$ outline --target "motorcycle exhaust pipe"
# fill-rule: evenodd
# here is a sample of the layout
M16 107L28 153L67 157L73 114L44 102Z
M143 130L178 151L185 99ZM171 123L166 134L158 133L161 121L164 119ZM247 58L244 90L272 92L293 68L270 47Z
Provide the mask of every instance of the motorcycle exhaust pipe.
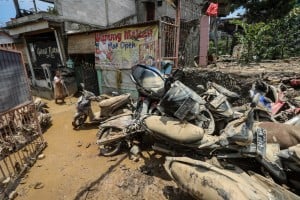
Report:
M152 147L153 150L155 151L159 151L159 152L174 156L176 155L175 151L170 150L165 148L161 146L159 146L156 144L155 143Z
M121 139L124 137L117 137L119 138L105 139L98 139L96 142L97 145L106 145L110 144L114 142L121 141Z

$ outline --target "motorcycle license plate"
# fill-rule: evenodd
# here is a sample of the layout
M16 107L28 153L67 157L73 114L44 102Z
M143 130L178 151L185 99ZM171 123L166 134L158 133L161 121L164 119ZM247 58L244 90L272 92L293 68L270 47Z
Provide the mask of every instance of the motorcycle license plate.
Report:
M257 142L256 146L257 144L257 153L262 156L265 156L266 154L266 133L265 129L261 128L259 128L255 131L257 132L256 138Z
M196 103L192 98L187 98L178 109L174 114L174 116L181 120L183 120L185 118L189 111L191 111Z
M210 103L214 108L218 108L225 100L226 102L227 97L221 94L217 95Z

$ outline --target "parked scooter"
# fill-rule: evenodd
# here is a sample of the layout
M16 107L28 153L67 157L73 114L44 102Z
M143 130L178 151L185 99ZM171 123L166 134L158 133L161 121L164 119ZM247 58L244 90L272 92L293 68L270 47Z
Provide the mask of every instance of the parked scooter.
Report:
M79 98L77 102L76 109L76 113L74 116L72 123L73 127L76 129L83 125L87 119L88 116L91 123L100 123L100 122L105 120L114 115L124 112L123 110L126 106L127 105L131 103L130 94L128 93L116 96L110 97L106 97L102 96L98 97L93 93L84 89L84 85L82 84L81 83L82 89L82 94ZM99 101L100 103L99 102L100 111L96 113L93 112L91 106L91 101Z

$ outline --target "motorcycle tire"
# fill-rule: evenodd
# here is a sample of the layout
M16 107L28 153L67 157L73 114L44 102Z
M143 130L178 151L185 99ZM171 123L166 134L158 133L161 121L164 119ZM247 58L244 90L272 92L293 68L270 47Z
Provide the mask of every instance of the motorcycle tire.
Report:
M74 129L76 129L82 125L86 120L87 119L87 115L83 114L81 115L79 115L75 117L72 123Z
M113 156L117 155L120 151L122 146L122 142L121 141L117 141L106 145L100 145L99 147L100 151L100 155L105 156ZM110 134L115 131L123 131L119 129L114 127L108 127L110 128L106 128L100 129L98 133L97 132L97 136L99 140L105 138Z

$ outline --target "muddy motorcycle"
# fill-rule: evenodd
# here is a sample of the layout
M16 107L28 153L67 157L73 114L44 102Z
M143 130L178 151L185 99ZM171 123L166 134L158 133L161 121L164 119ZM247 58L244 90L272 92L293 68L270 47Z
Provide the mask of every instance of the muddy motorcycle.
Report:
M205 161L196 160L186 157L167 157L164 166L167 172L173 180L180 188L188 193L196 199L226 199L231 200L238 199L242 200L255 199L267 200L271 199L282 200L288 200L300 199L300 197L271 180L253 172L248 172L248 173L237 166L231 165L229 167L215 160L203 162Z
M211 112L206 107L206 101L199 95L174 77L180 72L177 70L170 76L166 77L155 68L139 64L132 67L131 78L135 84L139 95L139 99L137 105L138 113L142 116L145 114L153 114L164 115L174 117L182 121L187 121L202 128L208 134L213 134L215 127L215 123Z
M288 97L289 95L287 94L289 90L287 86L283 84L280 84L278 87L278 100L272 104L272 114L274 118L275 119L279 122L284 123L297 125L300 124L299 116L300 112L300 108L293 103L293 99Z
M200 157L210 155L207 153L213 150L214 154L218 153L220 157L225 153L227 157L234 156L239 156L257 154L257 150L264 151L264 146L261 146L262 149L258 148L259 145L264 145L266 142L265 132L260 129L253 134L251 129L252 127L253 121L248 120L248 115L233 121L228 124L220 136L206 134L204 129L187 121L182 121L174 117L154 115L145 115L139 118L134 118L132 113L121 117L115 116L117 120L110 120L100 125L97 143L100 145L101 155L107 155L111 152L117 153L116 149L122 143L129 144L130 146L141 137L146 134L152 136L155 141L152 146L153 149L160 152L172 155L189 155L192 157ZM255 138L254 144L256 148L250 148L249 145L253 143L253 138ZM122 120L123 124L119 124Z
M163 74L155 68L153 67L142 65L137 65L132 68L131 79L135 84L139 95L136 107L135 112L127 116L127 118L122 120L127 123L122 123L123 127L119 125L119 119L117 118L110 119L100 124L97 136L98 138L98 142L106 138L114 136L118 133L123 132L126 137L131 137L132 133L137 132L141 132L143 131L140 125L140 120L145 115L149 114L173 116L182 121L188 121L200 127L208 134L212 134L214 131L215 125L213 117L209 110L205 106L206 102L196 93L179 81L174 80L175 75L165 78ZM110 143L110 145L103 145L100 143L100 151L102 155L109 155L116 154L120 148L120 143L124 143L122 141L123 135L120 141Z
M252 98L252 102L258 105L261 110L264 111L261 118L269 119L269 121L296 125L300 125L300 118L299 116L300 112L300 108L294 105L291 100L287 97L286 93L288 89L287 86L281 83L277 88L271 85L270 85L263 81L259 80L254 82L250 91L250 97Z
M82 89L82 94L79 98L76 105L76 113L73 118L72 124L74 128L75 129L76 129L83 125L89 116L89 121L92 123L100 123L100 122L105 120L114 115L124 112L123 107L124 109L127 105L131 105L131 95L128 93L116 96L109 97L107 96L97 96L93 93L84 89L84 85L82 85L83 91ZM100 111L95 113L92 110L91 105L91 101L98 101L99 105Z
M238 94L227 89L213 82L207 82L206 87L199 85L196 87L201 87L205 92L198 94L178 80L176 80L178 70L168 76L167 78L155 68L142 65L137 65L132 68L131 80L135 83L139 96L138 105L137 107L141 116L145 114L153 114L164 115L177 118L183 121L187 121L204 129L206 134L218 134L229 122L242 116L241 108L236 107L232 107L230 101L241 98Z
M140 121L144 115L156 115L167 116L178 120L181 122L185 121L201 128L205 134L212 134L216 131L215 119L217 119L219 124L222 120L222 130L229 121L232 121L241 115L232 110L227 98L237 98L240 96L226 89L221 86L214 83L208 84L207 90L202 97L179 81L175 80L176 72L166 78L155 68L142 65L137 65L132 68L132 73L131 78L136 85L139 95L135 112L124 121L133 122L133 126L135 130L141 128ZM121 127L118 124L120 120L109 120L109 123L101 123L99 128L98 141L102 141L104 138L109 137L108 130L114 137L116 132L123 132L125 137L128 133L128 137L134 135L129 130L133 130L125 126ZM111 145L101 145L100 149L103 155L112 155L108 152L116 152L120 145L115 142ZM221 130L220 126L216 127ZM136 131L141 133L141 130Z
M200 96L207 102L206 106L212 114L215 122L215 129L214 133L217 134L231 121L232 121L241 117L246 110L247 109L244 105L244 107L233 107L230 102L232 102L240 98L240 97L241 96L234 92L230 91L217 83L208 81L205 88L201 85L196 86L201 89L206 91L200 94Z
M266 154L264 154L264 163L269 162L263 166L272 166L277 165L284 169L285 173L281 175L281 180L276 180L277 176L273 176L273 180L265 177L255 172L244 169L235 164L223 160L219 160L214 157L206 161L197 160L186 157L167 157L164 166L170 177L176 182L179 187L197 199L276 199L280 200L289 199L300 199L300 197L280 185L281 184L289 185L299 196L300 182L299 178L300 168L300 145L293 146L281 151L274 151L274 144L267 144ZM283 181L282 179L285 174L286 177ZM274 180L278 182L277 184Z
M255 124L254 117L254 109L250 108L241 118L229 122L220 135L212 135L206 134L202 128L188 122L183 122L175 118L166 116L150 115L146 115L139 119L133 119L130 114L119 120L125 124L118 123L114 119L103 125L97 142L100 145L101 155L113 155L117 153L121 144L125 144L132 148L136 141L141 141L140 138L147 134L153 137L152 149L163 154L175 156L187 156L194 159L201 160L214 157L219 160L226 160L231 162L244 163L249 163L245 166L251 166L254 162L259 170L262 167L276 180L281 183L287 183L293 179L288 175L291 171L299 174L299 170L292 169L292 164L286 165L287 161L293 161L300 170L300 162L290 156L284 163L282 158L278 156L280 152L278 144L267 144L267 134L265 129ZM293 151L297 153L299 149ZM292 184L297 183L297 179ZM293 156L293 153L288 154Z

